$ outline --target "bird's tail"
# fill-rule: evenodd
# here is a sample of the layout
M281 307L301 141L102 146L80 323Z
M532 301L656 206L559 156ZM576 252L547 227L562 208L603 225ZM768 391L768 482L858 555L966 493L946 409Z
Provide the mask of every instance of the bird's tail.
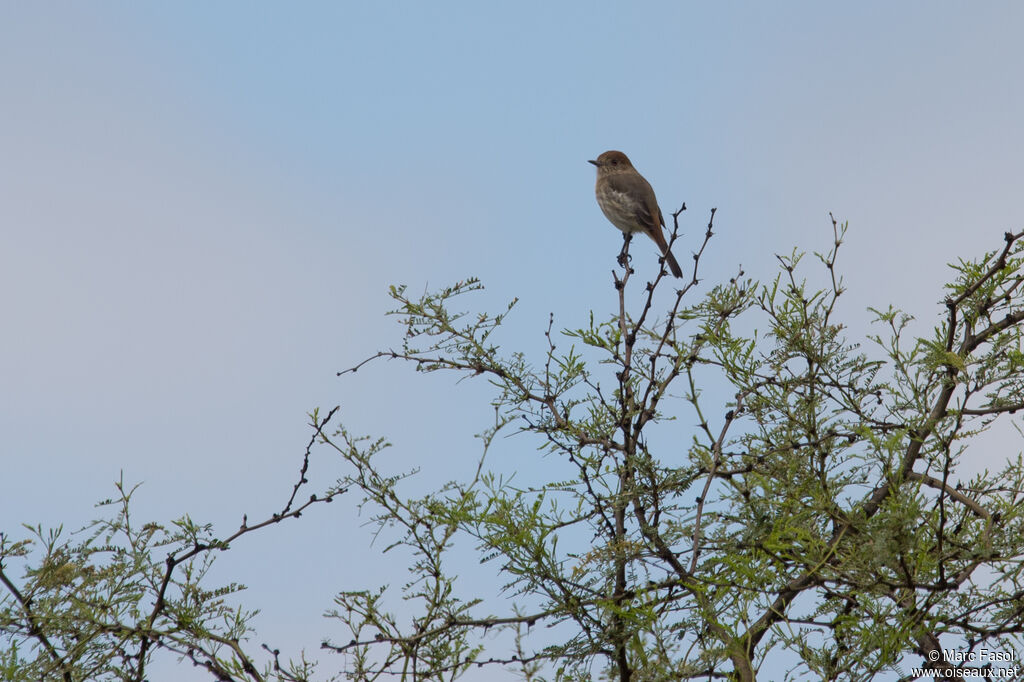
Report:
M664 256L671 272L677 278L681 278L683 275L679 264L669 248L666 246Z

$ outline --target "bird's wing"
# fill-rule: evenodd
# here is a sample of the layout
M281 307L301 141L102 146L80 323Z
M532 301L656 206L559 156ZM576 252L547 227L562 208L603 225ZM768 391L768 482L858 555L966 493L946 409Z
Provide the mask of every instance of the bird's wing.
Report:
M664 219L659 208L655 202L652 207L648 202L640 202L635 213L641 224L656 228L660 225L663 226L665 225Z

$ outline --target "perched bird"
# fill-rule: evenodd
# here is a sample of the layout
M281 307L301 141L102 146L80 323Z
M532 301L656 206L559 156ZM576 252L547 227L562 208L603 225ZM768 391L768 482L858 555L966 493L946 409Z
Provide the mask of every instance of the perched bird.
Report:
M588 161L597 167L597 178L595 190L597 201L602 211L611 223L625 234L627 241L634 232L642 232L654 240L664 257L674 277L682 277L682 271L670 249L663 232L664 220L651 185L633 166L625 153L613 150L604 152L595 160Z

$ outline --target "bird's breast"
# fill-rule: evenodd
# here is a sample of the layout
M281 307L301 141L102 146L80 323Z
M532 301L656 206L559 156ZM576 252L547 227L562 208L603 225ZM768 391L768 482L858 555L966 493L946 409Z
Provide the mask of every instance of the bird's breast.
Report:
M635 202L627 192L623 192L606 184L597 186L596 193L597 201L602 211L611 223L623 232L631 233L643 229L638 221Z

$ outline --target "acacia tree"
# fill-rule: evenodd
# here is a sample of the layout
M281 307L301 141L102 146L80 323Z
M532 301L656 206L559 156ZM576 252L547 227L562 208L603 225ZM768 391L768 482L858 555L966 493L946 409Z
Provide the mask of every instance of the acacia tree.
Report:
M640 287L629 263L614 279L617 311L556 335L553 318L546 331L548 352L537 362L493 342L514 302L498 315L452 311L482 285L474 279L414 299L401 286L391 290L405 333L402 343L348 370L385 358L409 362L417 370L487 378L494 390L495 423L483 432L484 452L470 476L416 498L405 493L405 473L387 470L386 439L358 436L346 426L329 431L330 415L313 414L314 438L352 466L349 475L297 507L310 450L288 504L264 524L296 518L305 506L356 490L390 545L406 548L411 578L395 592L386 586L340 592L331 615L341 630L321 646L342 655L342 674L351 679L450 680L480 666L504 667L526 679L585 680L599 674L618 680L755 679L759 671L830 680L912 677L909 666L925 661L951 674L971 674L976 651L1018 651L1024 626L1021 456L1007 457L1003 470L964 479L959 467L978 433L1024 406L1022 234L1007 234L1001 249L958 265L945 299L946 311L930 338L909 338L908 316L892 308L876 312L880 330L864 349L847 339L835 311L843 286L835 265L846 227L835 224L832 248L816 257L829 284L818 290L804 282L799 254L779 258L780 275L765 287L738 276L708 288L700 286L697 267L713 233L713 210L689 280L672 292L663 271ZM144 664L156 649L184 654L222 680L309 679L310 664L280 665L275 650L260 671L246 645L247 618L225 606L223 589L200 588L203 560L262 524L248 525L223 540L196 524L134 528L127 522L127 494L121 514L95 532L93 546L44 543L44 558L18 585L3 569L26 545L0 541L0 634L8 644L2 658L12 679L144 679ZM484 459L498 434L516 432L521 469L540 456L559 477L525 485L496 473ZM503 593L484 600L462 588L456 577L466 566L451 548L468 539ZM150 557L164 544L175 550L164 563ZM962 660L943 660L942 649L956 649ZM673 215L676 235L683 209Z
M480 287L473 279L414 300L401 287L391 291L406 329L403 346L373 356L408 361L419 371L485 375L495 388L496 425L485 434L486 446L499 431L514 429L533 436L545 452L571 466L571 477L526 487L483 473L420 499L406 499L375 463L386 442L355 439L344 429L327 441L357 470L351 481L378 510L377 524L403 530L396 540L416 555L403 598L415 601L418 616L404 629L384 608L384 590L342 592L335 613L355 635L351 642L324 646L350 655L350 672L358 679L377 679L383 671L414 679L441 679L480 664L516 666L528 680L552 669L557 680L591 679L595 666L618 680L753 679L765 664L816 679L867 679L925 661L953 674L981 650L1014 653L1024 631L1022 465L1019 453L999 472L963 480L957 469L977 433L1024 405L1020 234L1006 234L1003 247L974 262L961 261L945 300L946 312L931 338L907 339L908 316L892 308L875 313L884 331L872 337L874 356L848 340L834 310L843 288L835 263L845 230L833 218L834 244L817 258L829 277L826 289L812 290L797 274L801 256L780 257L776 281L762 287L738 276L698 294L698 264L712 234L714 210L688 283L675 291L661 317L655 318L655 292L669 283L663 271L643 289L636 311L628 306L632 269L615 278L618 312L563 334L572 344L560 352L549 325L547 356L537 365L490 342L505 315L453 314L454 299ZM460 594L445 552L459 535L469 536L501 576L517 607L504 614L483 614L479 601ZM517 629L513 651L491 652L480 635L495 626ZM542 634L533 649L523 626L558 623L561 639ZM701 392L707 385L729 385L727 404L716 404ZM961 652L960 662L944 660L943 647Z

